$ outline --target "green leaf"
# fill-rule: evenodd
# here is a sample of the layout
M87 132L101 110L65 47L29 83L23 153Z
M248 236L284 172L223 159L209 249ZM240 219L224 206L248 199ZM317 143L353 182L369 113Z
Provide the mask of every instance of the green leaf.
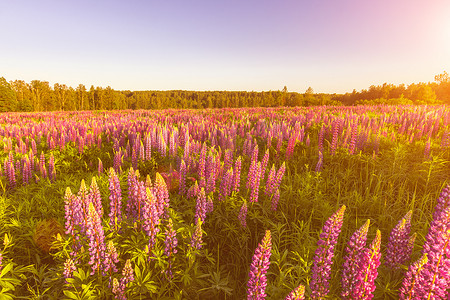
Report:
M63 292L65 296L69 298L70 299L79 299L79 297L74 293L68 290L64 290Z
M2 270L0 274L0 278L2 277L10 271L13 267L13 263L9 263L9 264L5 266Z

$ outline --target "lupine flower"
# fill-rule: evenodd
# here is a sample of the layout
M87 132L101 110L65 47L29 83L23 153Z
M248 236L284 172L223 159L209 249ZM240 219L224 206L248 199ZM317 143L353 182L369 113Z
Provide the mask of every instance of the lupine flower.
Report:
M194 222L196 225L198 221L204 222L206 215L206 209L207 203L206 196L204 188L201 188L199 193L198 194L197 199L195 213Z
M364 251L367 239L367 233L369 228L370 222L369 218L351 237L345 250L346 254L344 258L344 262L342 268L342 272L341 283L342 287L341 296L342 299L355 299L356 295L354 295L357 282L357 276L359 272L360 262L361 256Z
M91 183L89 193L90 202L92 202L100 218L103 216L103 211L101 195L97 184L96 181L95 177L93 177Z
M115 296L115 299L122 300L126 300L125 291L125 286L121 285L118 280L117 278L113 278L112 291Z
M179 176L179 193L180 195L184 195L186 192L186 175L187 171L185 163L183 159L181 162Z
M240 184L241 168L241 156L239 156L235 163L234 171L233 176L233 192L239 193Z
M103 164L100 158L98 158L98 173L101 174L103 173Z
M207 199L206 208L206 213L210 213L213 212L214 208L214 204L212 199L213 198L208 195Z
M143 222L144 220L143 228L146 233L149 237L149 243L148 247L150 251L156 243L156 236L159 231L158 226L160 222L160 215L158 211L156 196L154 194L148 187L145 190L146 197L143 203ZM146 188L143 185L142 188Z
M214 154L210 153L207 159L207 166L205 175L207 180L206 185L206 193L215 192L216 176L216 171Z
M244 227L248 226L247 225L246 221L247 213L247 204L245 201L242 205L238 215L238 220L239 218L240 224Z
M190 187L187 192L187 198L190 199L197 197L198 194L200 190L197 182L196 180L195 184Z
M302 300L306 298L304 296L305 288L304 286L300 284L297 288L292 291L285 299L286 300Z
M190 242L191 247L196 249L198 250L202 248L202 238L203 232L201 227L202 223L202 221L201 220L197 220L194 232L191 238L191 244Z
M3 256L1 252L0 253L0 272L2 269L3 265L2 264Z
M72 236L76 235L75 234L75 225L78 223L76 219L77 217L75 209L74 200L75 196L72 193L69 187L67 187L66 190L64 198L65 202L65 220L66 218L65 227L66 230L65 233Z
M122 220L121 206L122 204L122 197L119 179L113 168L110 168L109 177L109 188L110 194L109 198L110 202L110 211L109 215L110 221L110 225L116 232L119 228L118 227Z
M121 279L123 279L122 283L125 285L130 282L134 280L134 274L130 259L127 259L125 263L125 265L122 272L123 278Z
M265 194L267 195L271 195L273 191L272 192L272 188L275 184L276 171L275 170L275 164L273 164L268 176L267 181L265 187Z
M117 174L118 173L119 173L121 168L122 160L122 152L120 147L119 151L114 154L113 167Z
M109 276L113 275L110 273L114 272L117 272L117 269L116 264L119 262L118 255L117 251L112 241L109 241L106 249L104 263L104 276L109 270Z
M387 248L385 260L385 264L389 267L393 269L398 269L400 265L409 260L411 253L412 248L410 244L410 240L411 218L412 211L409 211L398 223L395 228L391 232Z
M65 279L72 278L73 274L73 273L76 269L75 263L74 262L71 258L67 258L65 262L64 263L64 268L63 275ZM0 269L1 271L1 267Z
M249 202L258 202L258 198L260 183L261 168L261 164L259 161L255 170L253 173L253 176L255 176L251 179L252 183L250 187L251 190Z
M447 185L442 191L438 199L433 216L433 220L430 224L430 227L423 248L423 253L427 255L428 262L423 266L424 270L418 278L418 284L415 285L412 293L419 296L424 299L439 299L447 297L447 292L449 288L450 260L450 202L450 185Z
M145 138L145 160L149 161L151 158L151 137L149 133L148 133Z
M354 123L351 128L351 136L349 148L349 154L353 154L355 150L356 146L357 131L357 127L358 128L356 123Z
M375 280L378 276L378 272L377 270L380 264L381 252L380 254L381 236L381 232L377 229L376 236L371 244L368 249L364 249L361 257L359 270L357 280L357 285L355 289L355 293L353 294L356 298L353 299L373 299L373 292L376 288L375 284Z
M55 162L54 157L52 152L50 155L49 162L48 173L50 181L52 181L56 180L56 175Z
M293 152L295 147L296 141L296 137L293 133L288 140L288 144L287 146L285 155L287 160L288 160L293 156Z
M166 271L166 275L167 274L169 278L172 278L172 265L173 255L177 253L177 249L176 249L178 242L177 238L176 237L176 232L173 227L172 219L170 217L169 219L166 232L165 247L164 253L168 258L168 267Z
M103 261L105 255L104 234L103 229L100 218L91 201L89 204L88 216L87 229L86 233L89 239L89 249L90 257L89 264L92 268L91 274L94 274L97 270L100 271L101 265Z
M415 289L416 284L418 284L418 280L422 275L423 270L424 272L424 266L428 261L426 252L416 262L409 266L408 271L407 271L403 280L402 285L399 290L399 299L402 300L420 299L419 295Z
M264 179L265 173L269 159L269 149L267 149L263 158L261 168L261 174L260 176L262 180Z
M311 292L311 299L320 299L326 296L329 291L329 281L331 273L332 260L334 256L334 248L337 243L337 240L340 233L344 214L346 207L344 204L340 209L331 216L325 223L322 229L318 243L318 247L315 252L313 265L312 268L312 276L310 284Z
M161 174L157 173L156 174L154 188L154 193L156 197L157 203L156 201L159 217L160 217L164 215L169 206L169 194L167 186L165 181Z
M270 264L271 249L272 245L271 240L271 234L270 230L266 230L265 236L261 242L255 250L250 268L249 275L249 279L247 285L247 300L260 300L265 299L266 295L265 293L265 289L267 285L267 281L266 274Z
M206 187L206 168L205 170L206 162L206 145L207 144L203 143L200 153L198 168L199 180L199 187Z
M281 190L277 189L276 190L272 197L271 207L273 211L276 211L280 196L280 191Z
M320 172L322 168L323 164L323 156L322 152L319 152L319 157L318 162L315 168L315 172Z
M319 153L323 152L324 148L323 147L324 137L325 129L323 124L322 126L318 136L318 147Z

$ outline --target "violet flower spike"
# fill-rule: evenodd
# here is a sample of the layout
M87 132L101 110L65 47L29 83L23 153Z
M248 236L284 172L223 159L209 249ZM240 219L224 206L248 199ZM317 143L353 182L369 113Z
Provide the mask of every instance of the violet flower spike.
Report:
M246 221L247 213L247 204L245 201L242 205L238 215L238 218L240 222L241 226L246 227L247 225Z
M306 298L304 296L305 288L304 286L300 284L297 288L292 291L285 299L286 300L302 300Z
M411 219L412 211L409 211L398 223L395 228L391 232L387 248L385 260L385 264L389 267L393 269L397 269L408 260L409 260L411 252L410 239Z
M338 237L340 233L346 206L344 205L325 222L318 242L318 246L315 252L313 265L311 271L312 275L310 283L311 293L311 299L321 299L329 293L329 281L331 273L332 260L334 256L334 247L336 246Z
M353 294L357 285L357 279L360 268L360 264L361 256L364 251L367 239L367 233L369 228L370 222L369 218L351 237L345 249L346 254L344 257L344 262L342 268L341 287L342 285L341 298L344 299L349 299L347 300L355 299L356 296Z
M422 272L424 271L423 267L428 261L426 252L416 262L409 266L408 270L405 275L403 280L402 285L399 290L399 300L406 300L419 299L420 296L415 289L415 285L418 283L418 279L422 276Z
M253 256L252 261L250 268L249 275L249 279L247 285L247 300L262 300L266 298L265 289L267 285L267 281L266 274L269 268L270 263L271 249L272 245L271 238L271 234L270 230L266 230L265 235L261 242L257 247Z

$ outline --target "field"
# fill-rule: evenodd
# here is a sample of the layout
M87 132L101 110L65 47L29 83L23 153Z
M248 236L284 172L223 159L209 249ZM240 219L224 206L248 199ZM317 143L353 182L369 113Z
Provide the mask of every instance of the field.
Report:
M445 299L450 285L450 251L447 247L450 237L450 187L450 109L446 106L324 106L318 107L129 111L101 111L34 113L4 113L0 115L1 182L0 211L0 299L246 299L285 299L293 291L291 299L417 299Z

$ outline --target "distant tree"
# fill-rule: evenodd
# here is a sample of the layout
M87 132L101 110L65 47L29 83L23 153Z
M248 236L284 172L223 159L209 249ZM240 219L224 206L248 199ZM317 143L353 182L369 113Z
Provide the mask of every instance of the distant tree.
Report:
M32 94L32 101L33 111L44 111L53 109L52 96L53 92L49 84L50 83L46 81L34 80L30 82L29 88Z
M11 88L15 91L17 99L17 110L20 111L32 111L33 109L31 100L32 98L31 92L28 87L28 85L25 81L21 80L10 81Z
M86 107L85 101L87 97L86 88L83 84L79 84L76 90L76 96L77 102L76 109L79 110L84 110L86 109L85 105Z
M11 86L6 80L4 77L0 77L0 110L1 112L14 111L17 109L17 101L16 94L12 87Z
M58 105L58 109L62 111L66 110L66 103L68 98L68 94L69 88L64 84L55 83L54 86L54 90L56 97Z

